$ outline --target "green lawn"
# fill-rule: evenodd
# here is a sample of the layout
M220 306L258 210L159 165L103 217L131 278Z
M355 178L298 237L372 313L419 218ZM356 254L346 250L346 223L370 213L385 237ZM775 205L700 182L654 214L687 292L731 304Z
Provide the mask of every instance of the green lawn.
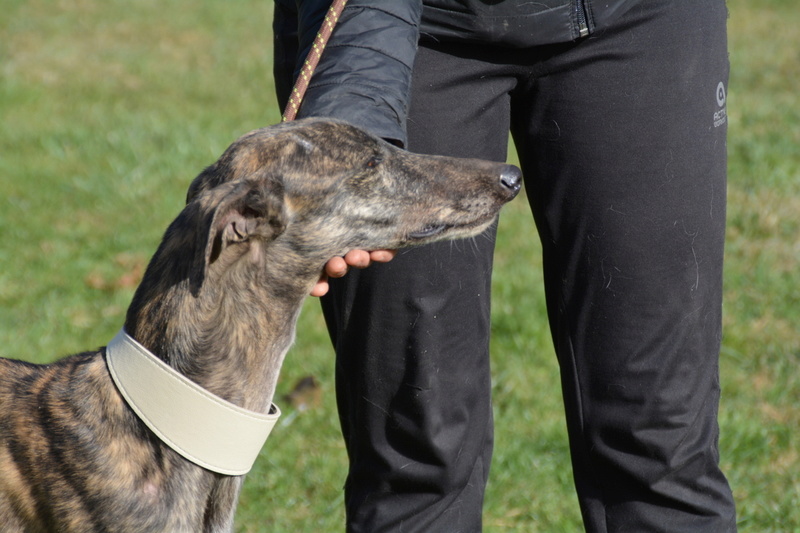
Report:
M160 0L3 0L0 38L0 355L40 362L105 344L121 325L138 276L171 219L180 211L188 182L242 132L279 121L271 79L271 2ZM742 532L800 532L800 290L797 283L800 258L800 32L800 9L794 0L729 1L732 74L728 102L730 121L730 178L724 339L722 354L721 456L737 499ZM546 323L538 266L539 251L527 206L521 199L505 209L498 242L494 288L493 356L497 444L485 510L486 532L579 532L580 518L573 491L556 365ZM284 395L301 376L314 375L322 385L322 405L299 413L283 402L285 414L246 483L238 516L238 530L248 532L342 531L342 491L346 459L337 424L333 390L333 358L315 300L310 300L301 319L301 334L284 367L279 393Z

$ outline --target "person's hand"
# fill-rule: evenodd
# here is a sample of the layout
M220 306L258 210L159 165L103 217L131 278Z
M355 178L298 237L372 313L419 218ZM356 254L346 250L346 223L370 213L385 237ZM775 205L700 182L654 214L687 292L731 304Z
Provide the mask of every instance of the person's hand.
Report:
M396 254L396 250L378 250L374 251L356 250L351 250L343 257L334 257L327 262L319 280L310 292L311 296L319 297L325 295L329 289L328 277L339 278L344 276L350 267L361 268L366 268L374 262L384 263L393 259Z

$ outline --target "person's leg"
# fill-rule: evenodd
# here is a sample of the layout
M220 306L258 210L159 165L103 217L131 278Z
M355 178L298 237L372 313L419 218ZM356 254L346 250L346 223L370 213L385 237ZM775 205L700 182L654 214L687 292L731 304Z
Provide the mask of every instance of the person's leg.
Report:
M640 3L610 27L575 45L552 48L552 57L535 67L538 75L512 99L513 132L519 147L527 188L543 244L548 310L561 370L576 485L587 532L735 532L735 513L730 489L718 466L718 359L721 331L722 268L726 191L726 126L722 120L728 71L725 2L674 2L654 0Z
M323 308L337 353L337 399L350 465L345 491L348 531L480 531L484 489L488 474L493 438L489 357L489 295L495 229L472 240L447 242L401 251L393 261L348 273L343 279L331 280L331 293L323 299ZM423 153L505 160L508 134L508 81L480 82L481 62L465 60L422 47L417 58L409 126L409 150Z

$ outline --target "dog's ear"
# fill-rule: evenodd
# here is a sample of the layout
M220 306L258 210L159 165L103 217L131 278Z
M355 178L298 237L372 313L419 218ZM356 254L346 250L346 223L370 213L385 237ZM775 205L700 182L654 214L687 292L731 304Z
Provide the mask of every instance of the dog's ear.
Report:
M274 153L277 146L284 144L273 138L276 127L269 127L252 131L243 135L229 146L217 161L203 170L192 182L187 192L187 204L201 194L228 182L246 179L255 179L263 170L269 166L272 159L269 155Z
M202 194L194 200L205 204L207 198L212 200L202 217L202 227L197 235L196 255L190 280L192 293L197 294L208 272L209 266L219 259L227 248L234 245L255 240L266 243L274 239L284 231L287 219L283 187L279 178L272 177L223 184L206 194Z
M205 191L213 188L224 182L224 178L220 173L218 168L219 164L215 163L202 171L191 183L187 192L186 203L187 205L204 191Z

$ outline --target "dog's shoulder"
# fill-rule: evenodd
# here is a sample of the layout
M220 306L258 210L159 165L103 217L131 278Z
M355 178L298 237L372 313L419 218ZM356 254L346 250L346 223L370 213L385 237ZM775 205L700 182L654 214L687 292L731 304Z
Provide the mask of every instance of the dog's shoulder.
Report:
M29 378L40 371L43 365L35 364L30 362L14 359L0 358L0 390L4 388L18 382L23 379Z
M92 374L102 376L107 373L102 349L80 353L68 356L47 364L38 364L22 360L6 358L0 358L0 392L4 393L12 391L17 394L29 388L40 388L36 385L45 382L60 382L70 380L76 377L85 377Z

